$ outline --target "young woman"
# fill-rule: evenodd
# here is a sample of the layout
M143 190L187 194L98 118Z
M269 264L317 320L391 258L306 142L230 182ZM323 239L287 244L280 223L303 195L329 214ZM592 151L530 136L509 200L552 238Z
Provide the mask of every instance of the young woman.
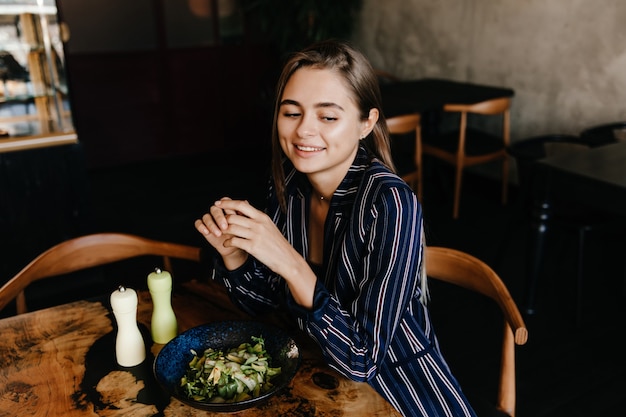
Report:
M362 54L344 42L325 41L295 54L286 64L278 83L272 138L273 150L272 175L267 211L259 211L247 202L221 198L194 225L222 257L215 267L214 278L222 280L240 307L253 314L281 307L288 308L302 330L317 342L330 366L352 380L366 381L405 416L474 416L473 411L441 355L425 304L424 243L421 206L412 190L393 172L387 127L382 114L378 81L371 66Z

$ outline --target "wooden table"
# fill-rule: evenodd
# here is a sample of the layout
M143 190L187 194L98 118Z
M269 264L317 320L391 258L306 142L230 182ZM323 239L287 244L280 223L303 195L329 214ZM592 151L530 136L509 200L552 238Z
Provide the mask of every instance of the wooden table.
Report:
M138 320L149 351L146 360L138 367L126 368L118 366L115 360L115 322L107 297L99 300L81 301L0 320L0 416L129 416L190 416L225 415L195 409L167 396L157 383L152 373L152 366L155 356L163 346L151 343L149 328L152 305L150 295L146 290L139 290ZM335 372L325 364L318 347L287 318L278 314L263 318L253 318L282 327L292 335L302 350L302 363L291 384L264 404L254 408L238 412L239 416L337 416L341 415L368 416L400 416L391 406L366 383L353 382ZM224 288L218 284L189 281L176 286L173 297L173 304L181 331L212 321L252 318L241 312L230 302Z
M437 112L442 110L445 104L471 104L495 98L514 96L514 90L505 87L477 84L437 78L422 78L424 79L405 80L380 84L382 99L382 104L385 117L391 117L396 115L416 112L421 113Z
M591 208L598 212L603 212L626 218L626 141L587 149L578 147L574 147L560 154L543 159L534 164L531 181L531 191L533 196L532 231L532 250L529 255L529 271L526 287L525 304L524 309L526 314L535 314L535 302L538 282L543 260L546 236L551 228L553 205L557 201L580 205Z

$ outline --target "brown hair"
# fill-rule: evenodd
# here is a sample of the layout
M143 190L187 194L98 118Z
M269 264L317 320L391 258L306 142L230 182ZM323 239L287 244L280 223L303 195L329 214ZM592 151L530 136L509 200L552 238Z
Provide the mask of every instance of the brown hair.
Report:
M276 194L282 208L285 209L285 174L283 170L283 163L285 156L282 150L278 136L277 123L281 99L286 85L293 74L301 68L312 67L319 69L329 69L335 71L343 77L359 109L363 120L367 119L372 108L379 109L379 118L372 131L362 142L369 152L392 170L395 171L391 156L389 135L385 119L382 111L380 90L377 77L371 65L362 53L357 50L346 41L332 40L326 40L312 45L292 55L285 64L277 84L272 131L272 172Z

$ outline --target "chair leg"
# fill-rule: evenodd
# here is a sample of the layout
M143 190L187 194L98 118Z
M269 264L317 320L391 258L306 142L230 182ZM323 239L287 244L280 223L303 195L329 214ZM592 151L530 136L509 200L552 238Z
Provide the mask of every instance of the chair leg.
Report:
M453 208L453 219L457 219L459 215L459 210L461 193L462 179L463 167L459 164L457 164L455 179L455 186Z
M503 158L502 169L502 203L504 206L507 202L508 198L508 182L509 170L508 157Z

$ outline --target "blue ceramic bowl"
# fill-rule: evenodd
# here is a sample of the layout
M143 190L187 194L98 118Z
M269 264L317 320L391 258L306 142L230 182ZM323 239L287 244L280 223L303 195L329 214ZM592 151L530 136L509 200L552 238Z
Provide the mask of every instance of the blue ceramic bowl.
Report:
M156 357L153 368L156 379L165 391L182 402L197 408L217 412L232 412L248 408L264 402L283 388L288 385L297 371L301 361L299 348L293 339L282 330L276 327L253 321L224 321L210 323L192 328L180 334L165 345ZM264 338L266 349L272 360L271 367L281 367L281 373L272 379L273 389L255 398L233 403L213 403L197 401L188 398L180 391L180 380L184 374L193 356L192 349L199 354L209 347L216 349L228 349L250 341L252 336Z

